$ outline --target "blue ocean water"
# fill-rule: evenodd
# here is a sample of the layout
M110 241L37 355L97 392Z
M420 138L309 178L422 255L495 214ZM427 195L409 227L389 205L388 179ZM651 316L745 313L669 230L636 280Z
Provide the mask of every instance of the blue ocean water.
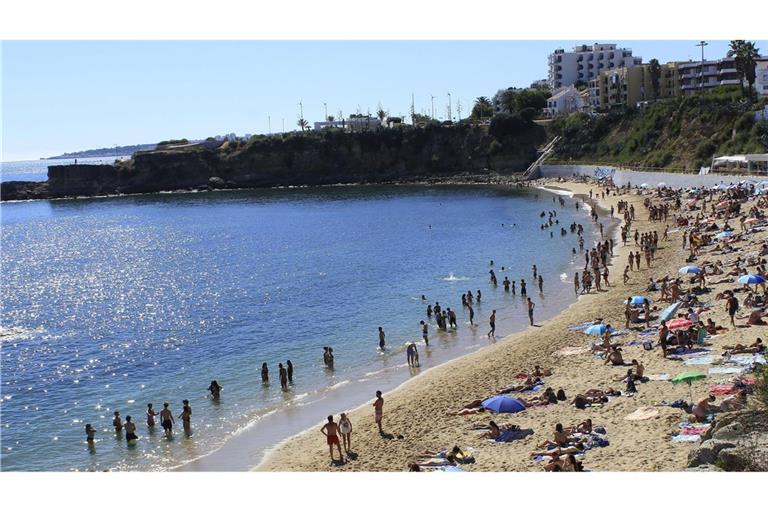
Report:
M488 284L489 259L499 279L527 280L538 318L551 317L572 301L572 285L565 281L583 261L570 253L579 244L575 235L560 236L559 229L575 221L585 225L588 247L596 235L583 210L576 210L571 199L561 208L546 191L485 186L369 186L150 195L100 199L3 203L2 207L1 356L2 470L167 470L210 453L245 428L260 433L262 417L282 418L280 432L265 432L258 440L262 447L370 398L373 388L392 388L418 372L405 367L404 342L420 338L419 320L426 319L422 295L458 311L458 332L438 334L432 321L430 348L420 345L422 370L491 343L486 336L491 309L497 309L498 338L528 325L523 300ZM146 427L144 412L148 401L159 411L164 400L178 416L184 398L193 406L193 436L187 439L179 430L170 442ZM111 430L112 411L133 416L141 439L131 448ZM470 329L459 299L466 290L483 291L483 302L474 308L481 327ZM290 359L295 367L295 382L288 393L277 384L277 363ZM558 210L554 235L540 228L542 210ZM206 397L206 388L213 378L223 385L222 400L215 404ZM337 368L331 372L323 367L322 346L333 345ZM544 295L535 290L530 268L535 262L544 277ZM83 430L87 422L98 430L95 448L88 449ZM264 387L259 380L261 363L268 362L273 384ZM386 330L388 351L378 352L377 326Z
M36 181L41 182L47 180L48 165L65 165L75 163L75 159L55 159L53 160L36 160L22 161L0 162L0 182L13 181ZM121 159L127 157L123 156L115 157L103 157L81 158L76 159L78 164L113 164L116 158Z

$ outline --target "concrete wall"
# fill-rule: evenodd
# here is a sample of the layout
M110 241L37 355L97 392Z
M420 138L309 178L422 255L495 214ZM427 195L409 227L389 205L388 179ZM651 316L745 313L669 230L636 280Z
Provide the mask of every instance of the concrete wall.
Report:
M707 175L636 171L614 167L587 165L549 165L545 164L540 166L538 171L534 174L532 178L569 177L575 174L584 176L601 177L612 175L614 183L619 186L630 184L634 186L646 183L651 186L656 186L660 181L671 187L713 186L720 183L730 184L745 180L759 181L766 180L765 176L746 175L742 176L730 175L719 175L713 174Z

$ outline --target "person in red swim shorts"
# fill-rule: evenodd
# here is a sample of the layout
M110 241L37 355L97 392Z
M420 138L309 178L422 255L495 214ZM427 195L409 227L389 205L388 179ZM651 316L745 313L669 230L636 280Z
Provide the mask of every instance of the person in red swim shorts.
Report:
M327 443L328 445L332 463L335 462L333 451L333 445L337 447L339 454L340 462L343 462L343 457L340 442L338 435L339 430L338 425L334 422L332 414L328 416L328 422L321 428L321 432L326 436Z

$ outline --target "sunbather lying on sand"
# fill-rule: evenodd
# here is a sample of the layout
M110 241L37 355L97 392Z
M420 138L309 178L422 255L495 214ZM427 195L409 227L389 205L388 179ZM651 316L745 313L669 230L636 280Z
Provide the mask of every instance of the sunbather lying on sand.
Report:
M547 388L542 395L533 397L528 399L518 398L518 400L523 403L526 407L533 407L546 405L551 404L556 404L558 401L557 396L552 388Z
M737 354L757 354L761 353L765 351L765 346L761 338L757 338L755 342L747 346L742 344L738 344L731 346L728 345L723 347L727 351L722 355Z
M577 453L582 452L586 450L586 446L581 442L577 442L572 445L564 447L556 447L552 449L546 450L548 449L538 450L531 452L531 457L540 456L544 456L563 455Z
M535 386L542 383L541 378L529 375L524 382L525 383L515 385L505 388L496 391L495 394L506 394L512 392L519 392L528 391L532 390Z
M484 411L485 410L482 406L482 400L478 399L471 402L467 404L457 411L446 413L453 416L459 415L465 415L476 414Z
M592 432L593 428L592 419L588 419L582 422L575 426L567 427L563 430L570 434L579 433L589 434L588 433Z
M551 376L552 374L552 370L550 369L541 369L539 365L535 365L533 370L530 374L531 376L536 377Z
M467 455L457 446L454 446L450 451L446 450L438 452L434 452L428 451L421 453L416 456L421 458L417 460L417 464L420 460L423 461L425 457L429 459L436 458L441 459L445 459L450 463L455 464L457 460L466 459Z
M746 390L742 389L735 395L725 399L721 402L720 407L720 411L726 412L729 411L734 411L742 409L746 406L747 395Z

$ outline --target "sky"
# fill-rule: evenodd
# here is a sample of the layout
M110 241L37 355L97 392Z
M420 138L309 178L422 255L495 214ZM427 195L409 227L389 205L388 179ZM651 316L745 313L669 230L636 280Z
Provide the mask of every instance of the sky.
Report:
M392 115L407 115L413 93L417 112L431 113L431 95L434 99L436 117L446 118L449 92L455 117L458 101L465 116L476 96L491 96L499 89L528 86L532 81L547 77L547 56L553 50L596 41L578 41L2 41L1 46L2 141L0 161L35 159L78 150L155 142L173 138L198 139L221 134L270 133L295 130L302 102L304 116L310 123L323 120L327 103L328 115L375 112L380 104ZM699 41L610 41L629 48L645 62L654 57L661 61L700 59ZM727 53L728 41L709 41L704 57L719 58ZM768 41L755 41L765 55Z

